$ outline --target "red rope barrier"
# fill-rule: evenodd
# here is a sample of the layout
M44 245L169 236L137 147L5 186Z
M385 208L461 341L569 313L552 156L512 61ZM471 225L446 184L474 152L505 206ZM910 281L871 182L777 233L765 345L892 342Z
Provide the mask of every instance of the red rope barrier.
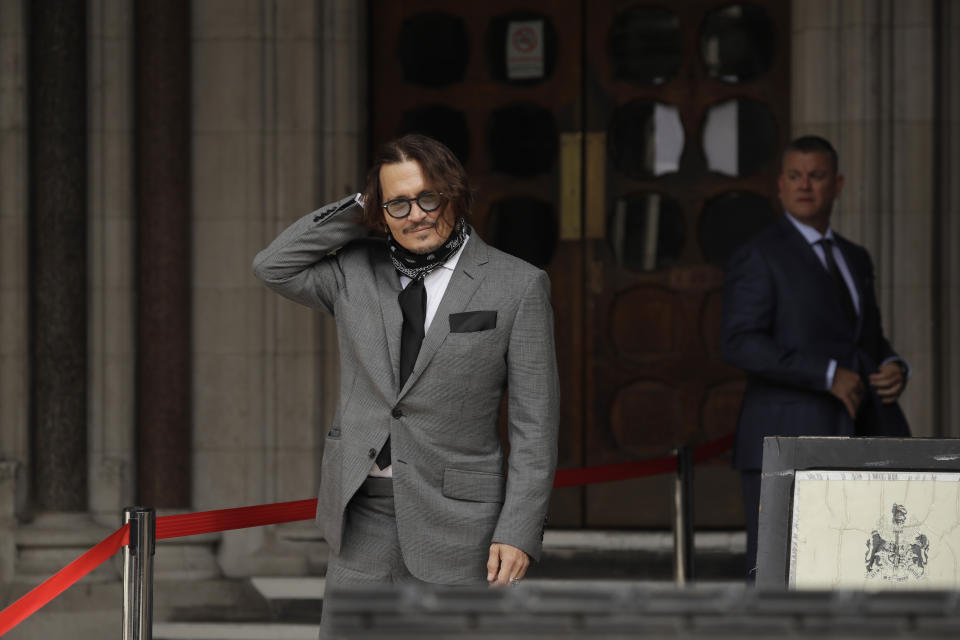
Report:
M612 482L672 472L677 470L677 456L666 456L661 458L582 468L557 470L554 483L555 488ZM730 449L734 443L734 435L732 434L694 448L694 461L698 463L714 458Z
M728 435L701 445L695 448L693 457L695 463L700 463L718 456L733 448L735 441L735 434Z
M675 456L662 458L583 468L558 470L555 475L554 488L578 486L582 486L590 484L605 483L671 472L677 470L677 462Z
M316 514L317 498L294 501L176 515L157 517L156 538L159 540L193 535L312 519Z
M0 613L0 636L3 635L111 557L129 541L129 526L126 524L101 542L9 606Z
M157 517L156 532L157 540L312 519L315 515L317 499L302 500ZM0 637L107 560L122 547L129 543L129 526L124 525L94 547L0 612ZM560 470L556 473L554 487L566 487L617 481L675 471L677 467L676 457L671 456L647 460L585 468ZM731 435L697 447L694 452L694 462L701 462L721 454L732 446L735 436Z

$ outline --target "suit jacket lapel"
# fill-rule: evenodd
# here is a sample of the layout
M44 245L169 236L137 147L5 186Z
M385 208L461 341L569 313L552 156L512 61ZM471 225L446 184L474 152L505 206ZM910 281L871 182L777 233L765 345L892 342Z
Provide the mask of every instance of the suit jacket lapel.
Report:
M834 232L834 236L837 246L844 258L844 260L850 273L859 299L859 311L857 319L857 323L856 336L858 341L862 330L866 300L865 291L865 276L864 271L856 260L853 252L848 241Z
M399 275L388 256L386 259L379 261L375 268L380 307L387 341L393 376L392 383L394 389L399 378L400 347L402 324L403 320L398 301L398 295L402 289L400 284Z
M422 374L450 331L448 318L450 314L462 311L468 304L485 276L483 266L488 262L488 247L471 228L471 234L447 286L440 304L422 344L414 368L400 392L398 399L402 398Z
M780 225L785 235L796 252L801 255L805 266L803 268L813 275L817 280L817 289L829 291L827 295L833 299L835 312L845 318L849 317L843 303L830 274L810 243L806 239L786 217L785 213ZM849 268L851 264L848 252L841 249ZM859 292L861 287L858 283L857 287ZM838 236L834 234L835 240ZM857 323L859 328L859 317Z

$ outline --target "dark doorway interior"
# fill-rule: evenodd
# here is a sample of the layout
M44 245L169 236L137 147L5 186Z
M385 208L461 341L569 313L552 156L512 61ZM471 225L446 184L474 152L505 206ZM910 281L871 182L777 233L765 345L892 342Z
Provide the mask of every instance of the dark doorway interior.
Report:
M666 455L677 445L703 443L733 431L743 385L742 374L723 363L718 350L722 265L734 247L770 221L777 212L774 185L778 150L789 133L789 4L770 0L743 3L706 0L631 2L612 0L529 0L520 12L510 0L464 3L422 0L371 0L371 146L415 130L445 141L463 161L478 192L473 223L486 240L547 270L552 282L563 399L559 466L567 468L614 463ZM672 476L555 490L549 524L568 527L668 527ZM696 526L726 528L742 526L738 476L729 469L729 457L697 468Z

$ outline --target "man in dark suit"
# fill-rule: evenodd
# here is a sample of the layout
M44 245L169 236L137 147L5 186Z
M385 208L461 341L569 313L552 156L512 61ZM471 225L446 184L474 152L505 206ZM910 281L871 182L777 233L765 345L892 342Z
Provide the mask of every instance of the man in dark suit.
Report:
M762 443L765 436L910 436L909 428L897 401L905 386L909 369L884 337L874 290L874 271L868 251L830 230L831 208L843 185L836 152L826 139L807 135L791 142L783 152L778 188L785 215L742 246L732 255L725 274L723 309L723 352L725 360L749 373L738 422L734 466L741 471L747 528L747 568L749 580L755 571Z

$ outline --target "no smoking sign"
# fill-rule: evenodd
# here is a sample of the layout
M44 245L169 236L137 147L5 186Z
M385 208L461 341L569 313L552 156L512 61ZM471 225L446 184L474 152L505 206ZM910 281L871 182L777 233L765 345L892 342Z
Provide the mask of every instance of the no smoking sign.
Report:
M543 51L542 41L543 33L543 20L534 21L513 21L508 24L506 43L506 53L507 75L508 79L527 79L542 78L544 74Z
M529 54L537 48L539 44L539 36L534 28L525 26L514 31L512 39L514 50L522 54Z

